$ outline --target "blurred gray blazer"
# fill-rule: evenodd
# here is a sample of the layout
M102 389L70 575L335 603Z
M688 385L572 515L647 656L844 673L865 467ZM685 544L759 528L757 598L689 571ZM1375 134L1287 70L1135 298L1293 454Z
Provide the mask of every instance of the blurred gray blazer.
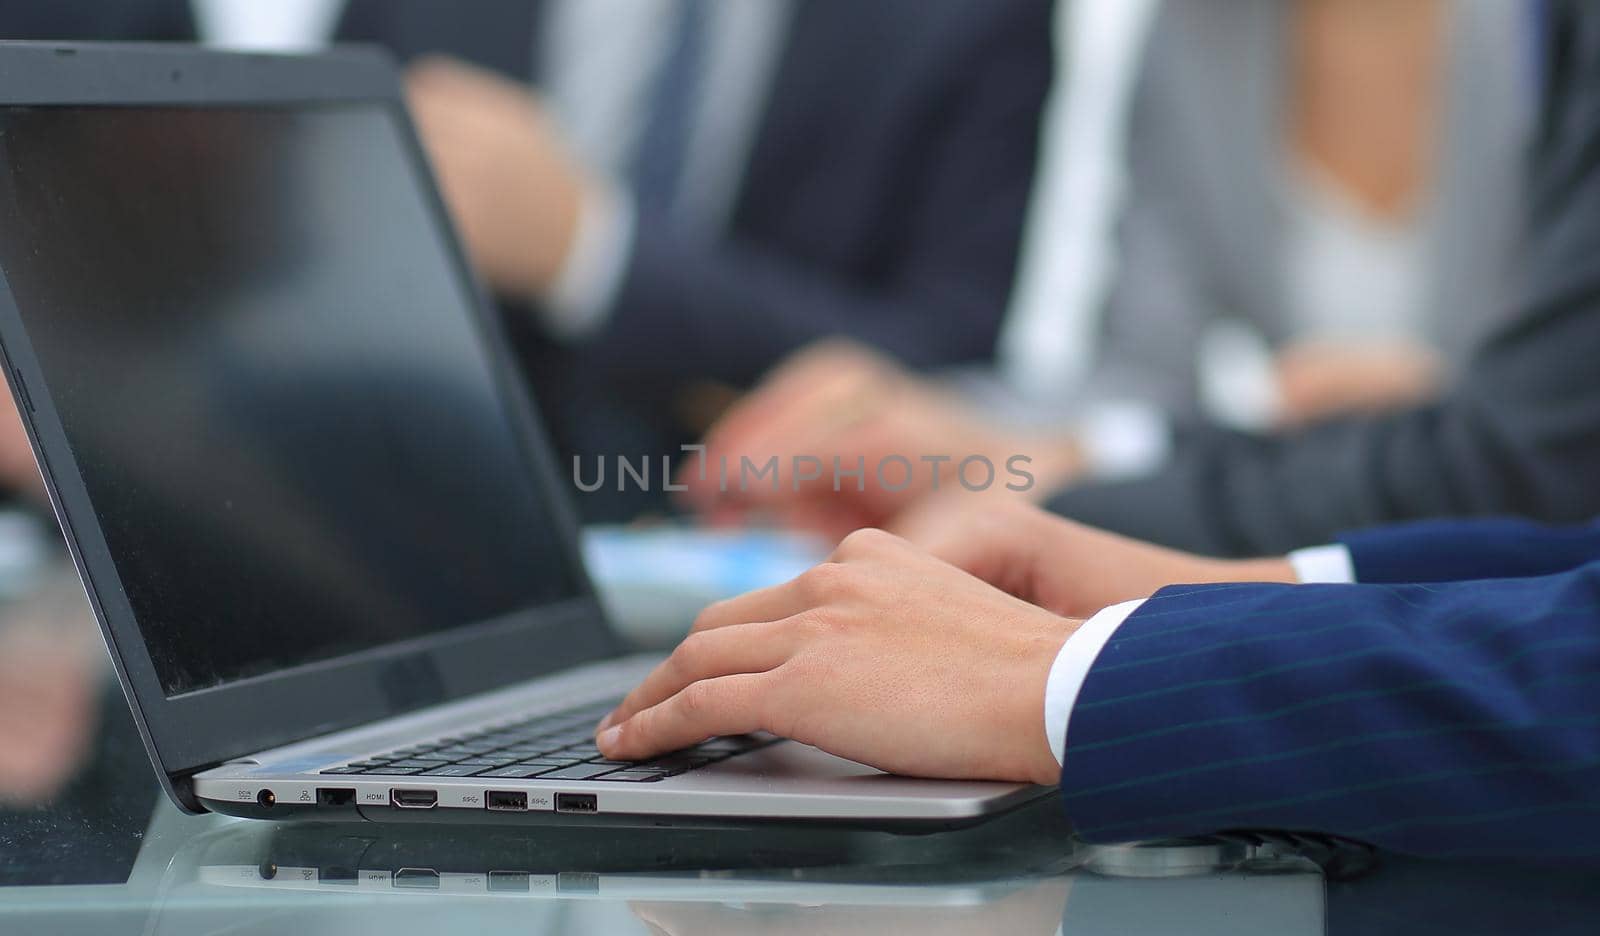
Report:
M1524 189L1527 225L1514 280L1515 295L1483 343L1469 356L1453 388L1438 403L1375 415L1339 418L1299 431L1257 436L1200 425L1180 435L1172 462L1155 475L1137 481L1087 485L1065 492L1050 502L1061 513L1132 535L1215 554L1267 554L1327 541L1341 530L1413 518L1450 515L1518 514L1553 522L1574 522L1600 515L1600 158L1600 116L1581 126L1551 126L1554 115L1600 114L1600 87L1591 83L1561 93L1594 97L1590 107L1561 109L1562 100L1546 99L1537 138L1560 132L1567 145L1538 150ZM1557 48L1531 72L1574 67L1571 49ZM1235 226L1218 215L1212 239L1227 240ZM1237 52L1247 58L1249 40L1239 41ZM1455 271L1465 278L1477 274L1471 268ZM1199 155L1172 151L1172 159ZM1460 226L1477 223L1469 213Z
M1246 324L1275 348L1294 339L1282 247L1285 225L1282 95L1287 83L1286 40L1293 3L1282 0L1168 0L1153 21L1128 128L1128 192L1119 224L1119 264L1105 308L1097 364L1085 389L1090 400L1129 399L1153 403L1177 417L1200 417L1197 348L1207 327L1228 319ZM1522 5L1504 0L1459 0L1454 8L1434 185L1421 221L1428 253L1420 335L1441 352L1450 371L1459 367L1511 295L1506 285L1520 234L1522 161L1534 104L1527 42L1520 42Z

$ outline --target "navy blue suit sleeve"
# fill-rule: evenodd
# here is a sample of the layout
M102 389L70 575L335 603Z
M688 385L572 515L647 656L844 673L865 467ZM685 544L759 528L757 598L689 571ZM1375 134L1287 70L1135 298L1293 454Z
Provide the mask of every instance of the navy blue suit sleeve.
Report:
M1433 521L1377 528L1340 535L1337 540L1349 549L1359 583L1432 582L1547 575L1570 570L1600 559L1600 524L1570 527L1553 527L1517 519L1496 519Z
M1281 829L1337 835L1420 856L1600 857L1600 563L1555 576L1439 584L1283 586L1265 585L1180 586L1160 591L1124 623L1091 668L1070 718L1061 784L1066 807L1080 834L1090 841L1132 840L1242 829Z

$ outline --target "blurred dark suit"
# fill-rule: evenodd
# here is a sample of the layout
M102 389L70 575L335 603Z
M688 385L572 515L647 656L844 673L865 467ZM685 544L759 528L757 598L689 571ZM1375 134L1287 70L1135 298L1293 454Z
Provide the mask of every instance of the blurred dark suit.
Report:
M94 40L193 41L196 37L188 0L120 0L110 3L99 0L49 0L45 2L12 2L0 7L0 38L16 40Z
M815 339L839 334L867 342L918 368L989 357L1009 295L1033 171L1040 111L1051 77L1051 4L1042 0L873 0L803 0L794 3L727 222L713 239L686 236L669 218L640 208L629 258L603 328L585 341L555 344L538 335L526 310L511 310L529 373L563 452L635 454L675 449L703 429L676 419L674 404L690 381L710 379L742 389L789 352ZM482 0L444 4L415 0L351 0L340 38L384 42L404 60L430 51L455 55L524 80L541 74L539 29L549 3Z
M1550 522L1578 522L1600 514L1600 318L1600 81L1600 23L1584 5L1549 4L1547 30L1557 41L1543 55L1544 107L1527 190L1528 231L1513 310L1467 364L1450 394L1436 404L1375 415L1334 419L1302 430L1263 436L1199 427L1178 436L1172 463L1148 479L1074 487L1052 500L1051 509L1082 521L1159 543L1212 554L1270 554L1328 541L1341 530L1410 519L1457 515L1518 514Z

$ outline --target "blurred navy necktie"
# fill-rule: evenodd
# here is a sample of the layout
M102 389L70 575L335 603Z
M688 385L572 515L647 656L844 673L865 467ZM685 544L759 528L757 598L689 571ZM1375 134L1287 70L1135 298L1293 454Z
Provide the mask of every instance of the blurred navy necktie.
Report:
M705 58L706 30L708 19L707 0L678 0L676 25L647 99L646 121L633 158L631 181L636 202L642 209L669 212L673 209L676 192L684 170L692 120Z

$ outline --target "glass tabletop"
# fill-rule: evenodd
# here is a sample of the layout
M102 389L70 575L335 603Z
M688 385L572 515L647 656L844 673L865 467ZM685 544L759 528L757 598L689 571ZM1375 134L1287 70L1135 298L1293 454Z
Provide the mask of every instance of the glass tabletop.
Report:
M1076 842L1058 802L1046 800L971 828L920 836L822 827L449 827L366 822L295 824L183 815L161 795L75 578L56 558L0 580L0 933L170 934L525 933L969 933L1038 934L1600 933L1600 874L1591 868L1425 863L1394 855L1326 852L1293 840L1245 837L1090 848Z

